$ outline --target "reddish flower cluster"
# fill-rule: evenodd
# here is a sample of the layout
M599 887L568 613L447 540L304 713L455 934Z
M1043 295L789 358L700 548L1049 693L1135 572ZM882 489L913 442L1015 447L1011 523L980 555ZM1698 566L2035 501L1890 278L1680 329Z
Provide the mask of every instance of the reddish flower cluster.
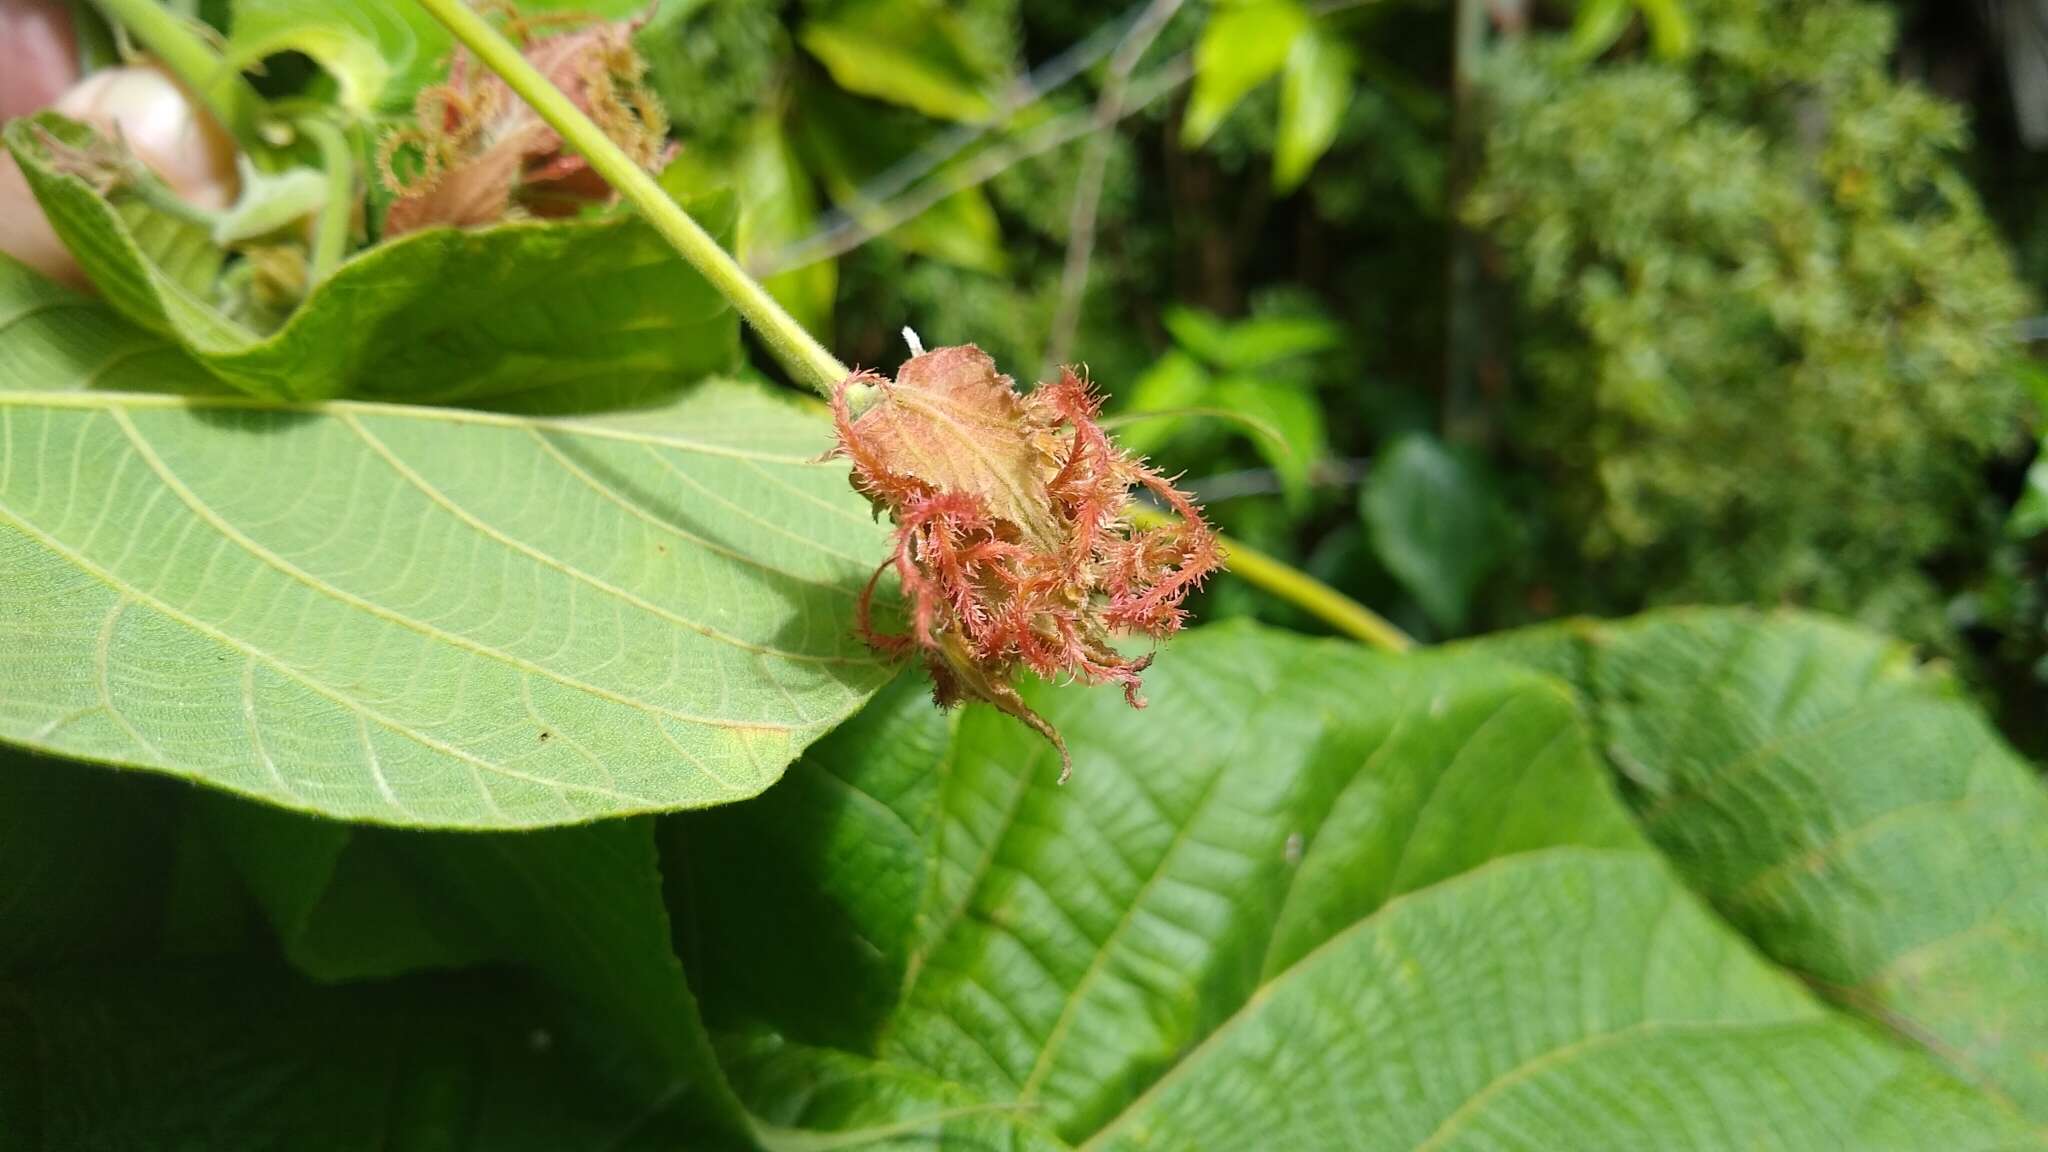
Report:
M504 219L516 208L540 215L562 215L611 196L611 190L509 86L458 49L445 82L422 89L415 101L415 123L385 135L379 151L379 170L386 187L397 194L385 219L384 234L390 237L433 225L476 226ZM657 168L670 153L665 112L644 81L646 66L629 41L638 23L601 23L550 36L534 38L530 24L514 16L507 32L524 42L523 56L644 167Z
M855 627L869 645L891 655L923 654L941 707L971 698L989 701L1044 734L1061 752L1063 782L1072 767L1062 737L1026 705L1012 683L1017 671L1121 684L1132 707L1143 707L1139 678L1152 656L1125 657L1109 643L1117 632L1167 637L1183 624L1182 600L1221 562L1215 536L1191 501L1155 471L1120 450L1098 423L1100 400L1073 370L1023 396L978 347L937 348L905 362L894 381L860 372L840 384L833 399L841 454L852 462L854 486L895 520L894 554L878 568L859 601ZM870 610L877 579L894 567L910 611L908 634L881 634L871 625ZM1176 523L1140 530L1128 519L1134 489L1146 488L1181 518ZM857 416L852 410L852 394L872 398Z

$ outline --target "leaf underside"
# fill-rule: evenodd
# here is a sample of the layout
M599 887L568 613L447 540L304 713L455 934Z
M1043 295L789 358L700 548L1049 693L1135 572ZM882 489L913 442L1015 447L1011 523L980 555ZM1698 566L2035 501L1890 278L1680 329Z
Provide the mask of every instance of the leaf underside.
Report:
M0 738L54 754L163 771L312 813L395 825L523 827L730 801L758 793L809 742L849 714L890 675L848 632L851 604L885 542L839 466L815 462L830 440L822 418L753 386L707 380L657 408L580 420L352 402L289 406L240 397L166 395L204 385L195 364L88 303L13 266L0 267L0 676Z

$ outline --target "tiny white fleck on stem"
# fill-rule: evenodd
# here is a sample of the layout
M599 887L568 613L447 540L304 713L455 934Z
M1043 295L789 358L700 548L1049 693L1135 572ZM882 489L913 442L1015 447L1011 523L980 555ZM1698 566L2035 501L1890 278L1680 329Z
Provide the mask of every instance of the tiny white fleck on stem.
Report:
M920 356L925 353L925 349L919 336L912 327L905 325L902 330L902 335L913 356Z

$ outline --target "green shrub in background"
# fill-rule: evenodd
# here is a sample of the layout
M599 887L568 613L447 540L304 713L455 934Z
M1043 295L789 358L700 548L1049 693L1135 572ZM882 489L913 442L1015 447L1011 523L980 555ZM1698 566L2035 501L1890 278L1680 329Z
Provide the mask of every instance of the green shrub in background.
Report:
M2013 327L2025 304L2001 244L1954 164L1965 135L1961 110L1888 78L1892 16L1874 4L1699 0L1696 53L1684 61L1581 63L1566 45L1538 42L1502 53L1492 66L1485 172L1468 214L1497 238L1525 306L1514 331L1523 386L1507 446L1544 475L1565 604L1613 611L1646 602L1789 600L1855 614L1924 640L1948 634L1932 564L1961 557L1980 567L1996 531L1982 476L1987 459L2019 446L2023 397L2009 374Z

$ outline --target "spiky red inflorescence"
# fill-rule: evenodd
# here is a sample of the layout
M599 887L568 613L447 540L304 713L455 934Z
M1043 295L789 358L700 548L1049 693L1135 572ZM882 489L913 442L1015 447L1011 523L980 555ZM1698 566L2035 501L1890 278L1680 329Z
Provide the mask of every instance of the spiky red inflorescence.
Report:
M1021 397L985 353L970 345L935 349L906 361L894 380L860 372L839 384L833 402L840 454L852 462L854 485L896 523L894 547L858 600L855 629L874 649L892 655L923 654L942 707L970 698L988 700L1046 735L1060 751L1065 781L1071 764L1060 734L1026 705L1012 683L1018 671L1121 685L1131 706L1143 707L1139 681L1152 656L1125 657L1109 641L1118 632L1166 638L1184 623L1183 600L1221 561L1215 537L1193 502L1156 471L1121 451L1099 424L1100 400L1073 370ZM907 634L880 633L871 622L872 595L881 576L893 568L901 582L909 614ZM1176 524L1138 529L1127 516L1137 488L1148 491L1180 517ZM851 409L849 391L872 388L873 399L857 417Z

